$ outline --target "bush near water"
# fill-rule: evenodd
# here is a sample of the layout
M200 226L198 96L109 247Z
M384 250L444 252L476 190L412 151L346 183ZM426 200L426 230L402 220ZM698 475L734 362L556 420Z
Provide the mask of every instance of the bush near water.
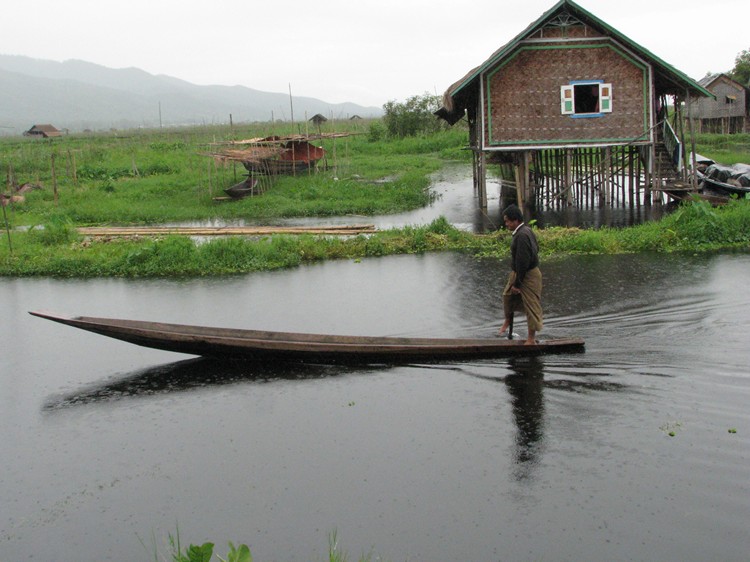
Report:
M221 238L198 244L188 237L86 239L77 233L77 226L245 219L272 222L277 218L352 215L366 216L407 211L429 204L429 176L449 162L470 162L466 129L460 126L403 136L377 120L336 123L337 132L345 130L352 136L320 141L326 150L325 168L315 173L278 177L263 195L221 204L212 199L246 175L239 164L220 165L207 155L222 141L296 132L274 124L77 135L46 141L13 138L0 140L0 168L8 180L42 186L26 192L26 203L5 206L10 236L4 227L0 245L0 276L98 277L103 276L142 277L222 275L291 267L325 259L354 259L391 254L452 250L493 257L507 256L510 237L506 231L481 236L456 230L442 217L428 226L393 229L372 235L344 238L278 235L255 238ZM542 253L546 256L587 253L704 251L722 248L747 248L750 244L750 201L736 200L715 209L704 202L690 202L662 220L622 229L547 228L538 233ZM750 162L750 135L698 136L698 152L723 163Z

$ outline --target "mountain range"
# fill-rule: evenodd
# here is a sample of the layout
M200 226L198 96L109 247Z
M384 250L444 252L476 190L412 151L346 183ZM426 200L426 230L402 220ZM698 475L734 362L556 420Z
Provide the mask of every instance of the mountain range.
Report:
M196 85L180 79L164 75L153 75L136 68L113 69L80 60L54 61L35 59L23 56L0 54L0 134L19 134L37 124L51 124L58 128L73 131L230 123L279 120L290 121L293 107L295 121L299 122L316 114L335 119L348 119L354 116L369 117L382 115L382 108L361 106L353 103L334 104L310 97L291 97L287 94L266 92L242 86Z

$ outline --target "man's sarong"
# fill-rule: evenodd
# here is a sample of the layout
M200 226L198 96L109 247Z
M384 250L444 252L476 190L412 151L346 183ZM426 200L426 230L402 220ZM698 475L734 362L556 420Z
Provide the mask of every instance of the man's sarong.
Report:
M516 273L511 271L507 283L502 295L505 315L508 320L513 312L522 312L526 315L529 329L538 332L542 330L543 326L543 316L541 304L542 284L542 274L538 267L528 271L525 276L520 288L521 295L512 294L510 291L516 280Z

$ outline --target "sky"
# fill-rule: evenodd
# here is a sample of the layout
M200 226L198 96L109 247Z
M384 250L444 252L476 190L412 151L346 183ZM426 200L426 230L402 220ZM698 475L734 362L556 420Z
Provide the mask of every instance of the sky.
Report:
M0 35L0 53L57 61L78 59L112 68L136 67L152 74L163 74L201 85L240 85L263 91L318 98L329 103L353 102L361 105L379 107L389 101L403 101L414 95L440 94L551 8L557 0L463 0L449 3L438 0L215 0L211 1L183 0L25 0L6 3L3 10L4 29ZM743 0L577 0L579 5L693 79L700 79L708 73L732 70L737 54L750 48L750 41L740 22L750 21L750 2Z

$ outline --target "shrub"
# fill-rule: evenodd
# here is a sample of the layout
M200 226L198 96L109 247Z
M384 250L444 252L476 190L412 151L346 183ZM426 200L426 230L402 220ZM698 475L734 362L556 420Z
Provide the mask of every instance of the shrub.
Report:
M368 131L368 142L377 142L382 141L385 137L387 132L385 127L381 121L373 121L370 125Z
M392 101L387 102L383 107L385 113L383 121L390 136L400 138L422 134L431 134L446 128L447 124L436 117L434 113L440 106L440 97L426 93L420 96L412 96L403 103Z
M40 228L35 228L30 231L31 238L46 246L54 246L71 243L79 239L79 236L71 221L66 217L53 217L51 220Z

